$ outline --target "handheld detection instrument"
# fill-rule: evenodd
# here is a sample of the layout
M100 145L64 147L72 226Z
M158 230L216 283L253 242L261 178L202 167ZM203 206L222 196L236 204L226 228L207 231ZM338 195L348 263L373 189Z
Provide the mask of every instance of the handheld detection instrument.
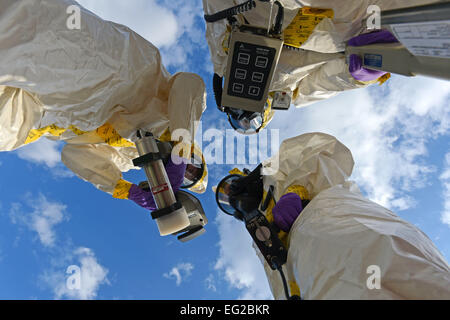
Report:
M227 114L230 123L234 129L243 134L252 134L257 133L262 129L264 122L264 113L268 107L268 101L271 85L284 43L282 31L282 27L284 16L284 9L279 1L259 0L259 1L278 5L278 10L273 27L269 18L269 28L263 28L246 23L240 24L234 16L256 8L256 1L250 0L244 3L211 15L205 15L206 22L211 23L227 19L231 29L228 46L228 57L226 71L224 75L225 79L215 73L213 80L213 87L217 105L219 110ZM286 95L281 99L273 99L272 106L273 110L287 110L290 105L290 96Z
M172 150L170 144L158 142L151 133L139 130L137 134L138 139L135 144L140 157L133 160L134 165L144 169L148 181L138 185L143 189L151 192L158 210L152 212L151 216L156 222L161 236L171 235L169 234L178 235L178 241L186 242L197 237L205 232L204 227L208 221L200 202L196 197L185 191L180 191L175 195L173 191L162 160L169 158Z
M381 28L387 30L397 38L397 43L374 44L356 47L348 45L346 49L347 61L354 53L362 58L364 68L394 73L410 77L420 75L443 79L450 80L450 39L449 35L450 23L450 1L426 5L385 11L381 12Z

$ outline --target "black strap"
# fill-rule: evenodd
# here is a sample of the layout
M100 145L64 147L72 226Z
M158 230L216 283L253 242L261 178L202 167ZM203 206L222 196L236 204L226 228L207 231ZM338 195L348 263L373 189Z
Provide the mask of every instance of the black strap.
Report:
M206 22L211 23L219 21L228 18L230 18L241 13L248 11L256 7L256 1L252 0L248 0L248 1L236 6L220 11L214 14L204 16Z
M134 166L138 167L142 167L149 163L156 161L163 159L162 158L160 153L149 153L145 155L135 159L133 161Z
M176 202L176 203L172 205L165 208L153 211L151 214L153 220L158 219L162 217L166 216L182 208L182 206L181 202Z
M284 8L280 2L279 1L275 1L275 3L278 7L278 12L276 18L274 27L273 32L274 34L278 35L282 33L282 29L284 17Z
M181 235L176 238L179 240L181 240L196 233L197 232L203 229L203 226L198 226Z
M261 189L262 187L262 180L261 172L262 164L260 164L249 174L245 176L243 176L233 182L234 183L230 186L232 194L236 195L241 193L247 190L247 187L255 181L261 184ZM256 190L252 190L250 191L254 191Z
M308 199L304 200L302 198L301 203L302 201L302 206L303 210L304 210L306 206L310 203L310 200L306 200Z
M269 188L268 193L267 191L266 197L261 207L262 212L263 211L266 211L269 205L271 200L273 199L275 202L274 195L274 187L272 184Z
M213 77L213 87L214 95L217 106L221 112L223 110L221 102L222 100L223 86L223 77L221 77L217 74L215 73Z

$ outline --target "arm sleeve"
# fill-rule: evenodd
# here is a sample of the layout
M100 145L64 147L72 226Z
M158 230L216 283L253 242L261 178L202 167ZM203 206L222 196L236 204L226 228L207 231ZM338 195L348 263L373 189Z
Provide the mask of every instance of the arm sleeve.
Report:
M178 129L184 130L190 135L189 139L193 144L196 132L202 115L206 108L206 91L204 83L201 77L192 73L178 73L172 76L170 93L168 99L168 113L170 122L169 127L170 131L173 132Z
M168 127L172 130L180 128L188 130L194 138L194 121L199 119L206 105L204 85L200 77L183 73L173 76L164 68L159 50L148 41L125 26L104 20L79 5L75 0L3 0L0 13L0 86L19 88L33 94L41 103L45 111L35 124L42 128L53 124L64 129L72 125L83 131L89 132L95 130L106 122L110 122L123 138L131 139L137 128L147 129L159 137ZM74 11L67 10L71 7L79 8L80 28L69 28Z
M304 210L291 229L288 263L291 272L295 277L304 299L450 299L450 269L445 259L429 238L415 226L401 219L394 213L366 199L360 194L351 192L342 186L336 186L320 193ZM375 284L377 276L379 280L379 287Z
M294 99L293 104L297 107L302 107L323 100L330 98L343 91L366 87L368 84L355 80L348 70L349 68L343 55L342 57L328 61L310 73L298 83L297 89L294 92Z
M42 109L42 105L36 97L24 90L17 88L4 86L0 86L0 151L8 151L16 149L25 144L30 130L40 121Z
M80 178L91 183L97 188L112 195L122 178L122 173L134 168L131 157L124 152L121 152L121 148L112 147L108 145L98 144L76 145L68 144L63 148L61 158L62 162ZM134 149L132 148L123 148L126 149Z

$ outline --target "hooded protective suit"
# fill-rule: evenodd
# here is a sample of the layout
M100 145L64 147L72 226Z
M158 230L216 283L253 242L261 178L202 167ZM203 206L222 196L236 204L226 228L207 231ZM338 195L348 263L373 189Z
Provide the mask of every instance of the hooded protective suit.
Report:
M156 47L125 26L103 20L71 0L3 0L1 4L0 21L0 151L14 150L43 136L67 142L62 152L62 162L78 176L106 192L113 194L124 172L135 168L131 160L139 156L133 143L138 128L151 132L157 137L167 141L175 130L183 129L195 138L196 124L206 107L205 87L201 77L190 73L178 73L171 76L162 64L160 54Z
M264 168L271 168L277 173L264 176L264 187L267 191L272 184L275 188L274 198L277 202L283 194L306 188L301 194L303 200L307 197L311 200L295 221L285 239L288 247L288 261L283 267L291 288L291 294L298 293L298 287L304 299L450 299L450 269L444 258L428 237L413 225L401 219L395 214L379 205L364 198L355 184L346 180L352 173L354 162L350 151L334 137L320 133L310 133L283 141L278 154L263 163ZM275 299L285 299L281 278L277 271L272 271L260 253L256 250L264 266ZM272 212L273 202L265 213L269 221L273 220ZM380 287L375 286L379 271Z
M368 83L355 80L349 72L344 53L346 41L368 30L362 22L370 15L366 12L370 5L378 5L382 11L437 2L437 0L351 0L278 0L284 7L284 20L283 27L286 43L296 37L296 33L304 30L297 42L301 41L300 50L295 50L284 47L269 91L284 91L293 93L293 104L298 107L305 106L317 101L329 98L342 91L358 88L365 87ZM206 37L208 42L215 73L222 77L225 73L227 60L227 40L229 33L227 29L227 20L223 20L213 23L207 23ZM271 10L270 4L256 0L256 8L242 14L237 17L242 24L245 18L251 25L267 28ZM246 0L203 0L205 14L212 14L242 3ZM306 19L306 12L302 13L302 9L309 8L331 9L325 14L321 13L316 17L321 21L316 26L314 21ZM277 13L277 6L273 6L272 17ZM286 31L289 27L293 31L288 35ZM309 13L310 17L315 15L314 11Z

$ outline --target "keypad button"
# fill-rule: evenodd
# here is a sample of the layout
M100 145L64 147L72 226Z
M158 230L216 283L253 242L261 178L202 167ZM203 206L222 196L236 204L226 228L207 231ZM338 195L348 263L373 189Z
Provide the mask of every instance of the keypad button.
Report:
M238 56L238 60L237 60L239 64L248 65L250 61L250 55L245 53L239 53Z
M232 87L232 91L235 93L243 93L244 89L244 85L239 83L234 83Z
M252 96L258 96L260 92L260 88L259 87L251 86L250 86L248 94Z
M268 64L268 58L266 57L258 56L256 59L255 66L261 68L266 68Z
M243 69L236 69L235 72L235 77L236 79L245 80L247 75L247 71Z
M263 73L255 72L252 75L252 81L255 82L262 83L264 79L264 75Z

